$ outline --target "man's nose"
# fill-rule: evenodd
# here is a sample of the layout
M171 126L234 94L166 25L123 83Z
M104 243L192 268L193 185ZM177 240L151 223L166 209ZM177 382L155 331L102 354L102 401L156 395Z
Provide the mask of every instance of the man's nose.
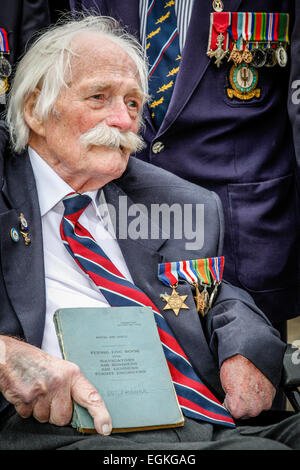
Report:
M131 129L132 123L132 119L129 114L127 106L125 103L117 103L112 107L108 117L106 118L106 122L108 126L116 127L121 131L127 131Z

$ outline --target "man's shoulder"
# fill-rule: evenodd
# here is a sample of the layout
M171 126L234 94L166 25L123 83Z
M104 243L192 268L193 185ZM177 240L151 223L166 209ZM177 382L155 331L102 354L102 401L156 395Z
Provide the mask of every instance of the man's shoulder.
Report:
M7 154L9 150L9 135L7 127L4 121L0 120L0 170L1 178L3 177L4 167L4 162L7 157Z
M4 158L4 154L9 142L9 135L7 127L4 120L0 120L0 155L1 159Z
M158 196L170 196L175 194L181 198L185 193L186 198L191 200L191 201L207 203L211 201L215 201L217 197L213 192L200 186L185 180L182 178L162 168L138 159L139 158L131 157L127 169L121 178L116 183L123 189L125 193L132 196L133 194L143 192L145 197L146 195L151 194L155 200Z

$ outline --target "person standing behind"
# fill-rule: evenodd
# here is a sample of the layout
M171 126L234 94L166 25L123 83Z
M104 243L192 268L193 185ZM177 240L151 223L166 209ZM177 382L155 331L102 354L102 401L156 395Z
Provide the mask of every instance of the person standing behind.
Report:
M1 53L0 70L0 112L5 113L6 107L7 96L14 71L15 65L22 56L26 50L36 33L50 24L51 18L49 7L48 0L17 0L13 1L7 0L2 0L0 12L0 49Z

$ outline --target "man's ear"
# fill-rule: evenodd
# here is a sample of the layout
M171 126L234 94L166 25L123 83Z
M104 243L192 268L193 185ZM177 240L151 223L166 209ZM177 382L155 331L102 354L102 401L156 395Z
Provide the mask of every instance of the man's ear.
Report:
M31 130L32 131L36 134L43 137L45 136L45 130L43 122L37 115L35 109L36 103L40 93L39 89L35 88L35 89L28 98L25 103L24 110L24 118L27 124Z

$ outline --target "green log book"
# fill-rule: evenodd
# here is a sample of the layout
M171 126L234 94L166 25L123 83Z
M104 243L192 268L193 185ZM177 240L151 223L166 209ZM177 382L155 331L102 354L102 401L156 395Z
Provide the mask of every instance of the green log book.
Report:
M110 307L106 308L71 308L56 310L54 317L54 322L63 357L67 360L77 364L85 376L95 387L101 395L112 418L113 432L124 432L183 426L184 421L167 364L157 329L152 309L148 307ZM93 421L86 409L75 403L72 424L81 432L95 432Z

